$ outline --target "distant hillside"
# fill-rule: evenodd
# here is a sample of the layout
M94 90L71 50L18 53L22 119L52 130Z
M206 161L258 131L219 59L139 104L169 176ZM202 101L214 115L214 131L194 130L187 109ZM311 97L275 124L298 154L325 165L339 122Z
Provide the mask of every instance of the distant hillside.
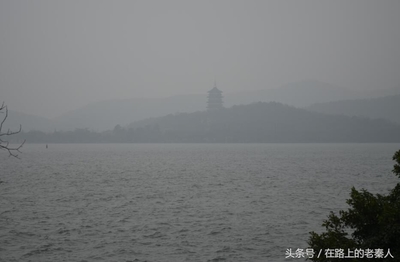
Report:
M394 95L390 96L368 99L348 100L331 102L327 103L320 103L312 105L306 108L307 110L328 114L342 115L353 116L360 116L372 118L383 118L391 121L400 124L400 95Z
M131 124L128 130L114 130L132 142L264 142L400 142L400 126L383 120L373 120L365 118L327 115L296 108L274 102L268 103L259 102L255 104L235 106L212 112L207 111L191 113L184 113L139 121Z
M6 122L6 126L16 130L20 123L25 131L35 130L49 132L56 130L69 131L77 129L87 129L98 132L112 129L117 125L125 126L135 121L153 117L158 117L168 114L173 114L181 112L189 113L206 110L207 92L212 87L204 89L204 94L181 95L164 98L150 98L116 99L93 103L78 109L68 112L63 115L50 120L42 117L11 111L9 118ZM399 123L398 102L372 100L367 106L358 105L353 108L344 104L349 103L358 104L359 100L353 100L345 102L335 103L335 101L352 99L358 97L376 97L379 92L372 91L360 93L356 93L324 82L310 80L290 83L275 89L252 90L235 93L229 93L223 92L225 108L235 105L246 104L257 102L278 102L298 107L306 107L310 110L332 114L360 115L375 118L383 117ZM392 93L400 92L400 88L382 89L381 92ZM224 87L220 88L224 92Z
M62 130L73 130L76 128L88 128L91 130L100 131L113 129L118 124L123 126L135 121L151 117L157 117L169 114L174 114L178 112L184 112L188 113L205 110L206 109L207 93L211 88L205 88L204 94L183 95L157 99L129 99L111 100L94 103L67 113L54 119L57 121L57 129ZM317 81L303 81L289 84L276 89L270 89L240 92L231 94L223 92L225 107L242 104L247 104L255 102L267 102L274 101L296 106L308 106L314 103L338 100L353 97L353 93L347 90L325 83ZM224 91L223 86L220 90Z
M303 107L311 105L315 103L321 103L346 99L351 99L356 97L356 93L346 89L323 82L312 80L302 81L287 84L278 88L241 92L234 94L227 94L225 100L228 107L233 105L246 104L257 102L277 102L297 107Z
M400 84L399 86L395 86L391 88L384 88L372 90L369 90L361 92L359 97L360 99L375 98L389 96L396 95L400 95Z
M122 125L126 125L134 121L151 117L161 116L169 113L186 112L193 112L205 109L206 94L202 95L184 95L165 98L146 98L109 100L90 104L86 106L70 112L56 118L58 130L73 130L77 128L88 128L95 131L101 131L113 129L117 124Z
M40 131L49 132L54 131L55 127L56 127L55 122L51 120L43 117L22 113L12 110L8 110L8 116L3 126L4 130L10 129L14 131L19 129L20 125L22 126L22 130L25 131L37 130ZM2 121L4 115L0 115Z

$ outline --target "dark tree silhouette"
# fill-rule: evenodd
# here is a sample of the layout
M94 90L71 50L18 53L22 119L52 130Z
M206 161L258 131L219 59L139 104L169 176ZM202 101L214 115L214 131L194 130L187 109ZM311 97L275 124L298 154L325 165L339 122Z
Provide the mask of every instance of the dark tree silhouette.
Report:
M338 214L330 213L327 220L324 221L325 232L318 234L314 232L310 232L309 245L315 250L324 250L322 257L314 256L309 260L316 261L336 262L345 261L375 261L378 259L384 261L400 261L400 181L387 195L377 194L375 195L364 189L359 191L352 187L350 197L347 201L350 207L348 210L341 210ZM392 171L397 176L400 178L400 150L394 154L393 159L396 163ZM384 255L377 254L378 249L384 249ZM349 260L349 250L354 252ZM340 256L340 251L342 254L347 252L346 256Z
M8 116L8 110L7 106L3 102L0 108L0 112L1 114L5 114L0 124L0 149L3 150L7 151L9 154L9 156L14 156L12 157L18 158L18 153L24 144L25 140L18 146L16 147L12 147L7 139L7 137L17 134L21 132L22 127L20 124L20 127L18 131L12 131L8 128L7 132L3 132L3 125L6 120Z

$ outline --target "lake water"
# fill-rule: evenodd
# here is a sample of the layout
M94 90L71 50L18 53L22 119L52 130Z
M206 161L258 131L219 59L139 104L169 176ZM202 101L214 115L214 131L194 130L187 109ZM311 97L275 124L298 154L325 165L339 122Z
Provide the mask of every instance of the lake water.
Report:
M310 231L322 232L321 224L330 212L347 208L345 201L349 196L350 187L365 188L373 192L385 193L399 181L391 173L393 165L392 154L400 148L400 144L50 144L47 150L44 145L24 145L20 159L8 158L6 152L0 152L0 257L0 261L185 261L302 261L298 259L285 259L285 251L289 248L306 248Z

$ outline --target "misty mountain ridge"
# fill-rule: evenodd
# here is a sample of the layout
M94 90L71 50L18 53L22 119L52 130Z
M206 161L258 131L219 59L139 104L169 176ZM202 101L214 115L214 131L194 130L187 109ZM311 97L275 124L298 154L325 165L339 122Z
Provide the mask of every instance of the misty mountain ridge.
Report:
M117 125L125 126L132 122L147 118L164 116L171 113L204 111L206 109L207 93L211 88L205 89L204 94L178 95L165 98L147 98L115 99L92 103L64 114L51 120L46 118L30 116L22 113L14 113L12 126L15 126L14 122L22 125L23 130L27 131L34 130L38 130L47 132L55 130L74 130L78 128L85 128L95 131L111 130ZM223 98L225 107L242 104L248 104L256 102L269 102L273 101L297 107L307 107L317 103L323 103L355 98L367 95L349 90L323 82L312 80L306 80L287 84L275 89L265 89L223 94ZM395 93L397 89L388 89L388 92ZM379 92L370 92L371 95L377 95ZM6 122L12 122L10 117ZM223 86L220 90L224 91Z
M124 126L135 121L151 117L157 117L172 113L183 112L191 112L202 111L206 109L207 93L212 87L204 90L204 94L198 94L180 95L163 98L153 98L109 100L90 104L84 107L69 112L56 118L59 130L72 130L76 128L88 128L96 131L109 130L118 124ZM287 84L279 88L273 89L265 89L239 92L235 93L223 93L223 97L225 107L241 104L248 104L256 102L270 102L274 101L298 107L308 106L318 102L325 102L339 100L355 96L354 92L323 82L311 80ZM221 91L225 91L222 86Z
M138 121L131 124L123 131L119 129L114 131L132 142L226 142L230 143L241 142L257 143L262 142L353 142L400 142L400 126L385 120L333 115L328 115L301 109L275 102L259 102L247 105L238 105L213 111L206 111L190 113L171 114L166 116Z
M320 103L314 104L305 108L309 110L326 114L336 115L359 116L371 118L380 118L389 120L396 123L400 124L400 94L398 95L394 95L382 97L366 99L344 100L340 101L336 101L325 103Z
M192 112L204 110L206 95L179 95L166 98L143 98L123 99L109 100L93 103L81 108L69 112L55 119L58 123L59 130L73 130L76 128L87 128L91 130L98 131L111 130L116 124L126 125L134 121L151 117L160 116L170 113L183 112Z
M373 98L383 97L396 95L400 95L400 85L395 86L390 88L385 88L377 90L378 89L373 89L362 91L358 91L359 95L356 98L364 99ZM350 99L352 98L348 98L346 99Z
M341 115L328 115L294 107L275 102L258 102L253 104L243 105L236 105L231 107L190 113L179 113L141 120L134 122L127 127L115 126L113 130L99 132L95 132L85 129L77 129L73 131L59 131L51 133L37 132L23 132L12 137L16 142L25 139L29 142L50 143L178 143L371 143L400 142L400 125L383 119L371 119L363 117L353 117Z
M23 113L13 110L8 110L8 116L3 125L3 131L5 132L9 129L12 131L18 131L21 125L22 130L26 131L30 131L35 130L46 132L51 132L55 130L57 125L55 121L44 117ZM1 119L6 115L0 115Z
M239 92L226 95L226 106L228 107L240 104L248 104L256 102L277 102L296 107L305 107L317 103L321 103L346 99L357 97L357 92L327 83L315 80L306 80L285 84L278 88L270 89L265 89Z

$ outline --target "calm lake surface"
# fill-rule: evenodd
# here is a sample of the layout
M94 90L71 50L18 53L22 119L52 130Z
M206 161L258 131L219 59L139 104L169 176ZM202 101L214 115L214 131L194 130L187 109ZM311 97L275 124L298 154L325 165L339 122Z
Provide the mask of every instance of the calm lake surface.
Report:
M350 187L364 188L376 193L385 193L399 181L390 173L394 163L391 159L395 151L400 149L400 144L50 144L47 150L43 144L24 145L20 159L8 158L6 152L0 152L0 241L0 261L207 261L302 261L298 259L285 259L285 249L306 248L310 231L322 232L321 224L330 212L347 208L345 201L349 197Z

